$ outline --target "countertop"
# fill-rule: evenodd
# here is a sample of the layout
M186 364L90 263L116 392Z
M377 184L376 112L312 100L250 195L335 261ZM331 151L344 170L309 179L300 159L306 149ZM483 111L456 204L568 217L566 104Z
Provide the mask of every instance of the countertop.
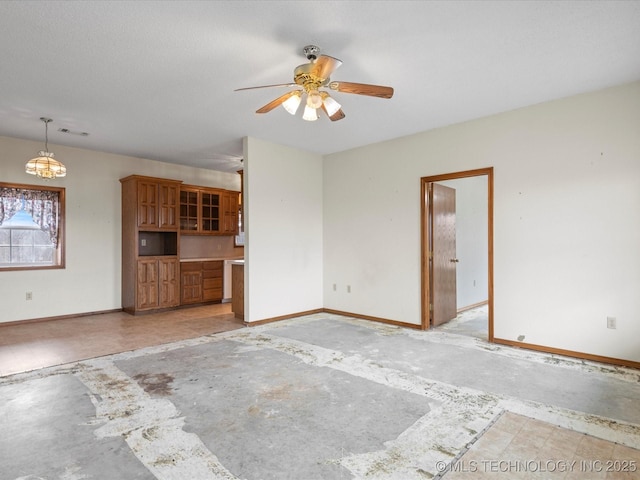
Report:
M241 257L203 257L199 258L180 258L180 262L192 262L215 261L223 261L227 260L234 261L242 261L244 264L244 259Z

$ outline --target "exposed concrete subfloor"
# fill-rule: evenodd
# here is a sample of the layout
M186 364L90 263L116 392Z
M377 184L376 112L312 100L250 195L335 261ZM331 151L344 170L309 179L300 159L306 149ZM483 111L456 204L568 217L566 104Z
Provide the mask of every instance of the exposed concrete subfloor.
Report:
M515 478L586 479L640 478L640 371L494 345L475 337L439 329L423 332L327 314L317 314L257 327L238 329L0 378L0 421L4 431L0 439L0 479L51 479L340 479Z

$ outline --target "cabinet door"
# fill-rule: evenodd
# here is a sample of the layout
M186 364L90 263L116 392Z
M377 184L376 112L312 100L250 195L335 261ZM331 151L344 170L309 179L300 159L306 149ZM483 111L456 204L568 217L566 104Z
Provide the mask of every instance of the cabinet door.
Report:
M196 232L199 226L198 215L199 208L198 203L198 190L192 189L180 189L180 230L183 232Z
M145 181L137 181L137 195L138 217L138 226L144 228L154 228L158 226L158 187L157 182Z
M191 262L182 264L181 269L181 304L198 303L202 301L202 271L200 262Z
M158 306L162 308L167 307L179 306L179 261L175 259L162 259L158 260L159 281L158 282Z
M222 233L229 235L236 235L238 231L238 215L239 197L237 192L228 192L223 195L223 209L224 213L223 222Z
M178 213L179 191L179 186L175 184L167 184L161 183L158 185L159 207L159 214L158 225L160 228L174 230L178 228Z
M205 233L219 233L221 226L221 213L220 196L219 192L210 192L203 189L200 193L200 209L201 211L200 230Z
M138 260L137 265L137 284L136 309L142 310L152 308L157 308L159 304L158 297L158 261L154 258Z

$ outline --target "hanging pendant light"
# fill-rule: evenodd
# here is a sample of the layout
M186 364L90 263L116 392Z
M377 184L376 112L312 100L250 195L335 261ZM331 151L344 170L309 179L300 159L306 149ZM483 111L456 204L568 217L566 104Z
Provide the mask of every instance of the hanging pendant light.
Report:
M27 162L25 169L26 173L34 175L40 178L51 179L66 176L66 167L60 162L54 159L54 154L48 151L48 123L53 121L49 118L42 117L39 119L45 123L45 150L39 152L38 157L34 158Z

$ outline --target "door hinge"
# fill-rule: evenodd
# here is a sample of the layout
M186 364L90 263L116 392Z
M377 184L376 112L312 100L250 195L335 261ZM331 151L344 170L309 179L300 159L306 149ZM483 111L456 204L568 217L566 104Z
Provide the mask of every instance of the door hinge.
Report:
M429 259L432 260L433 258L433 251L429 251Z
M429 306L429 310L430 312L433 311L433 304L430 303Z

